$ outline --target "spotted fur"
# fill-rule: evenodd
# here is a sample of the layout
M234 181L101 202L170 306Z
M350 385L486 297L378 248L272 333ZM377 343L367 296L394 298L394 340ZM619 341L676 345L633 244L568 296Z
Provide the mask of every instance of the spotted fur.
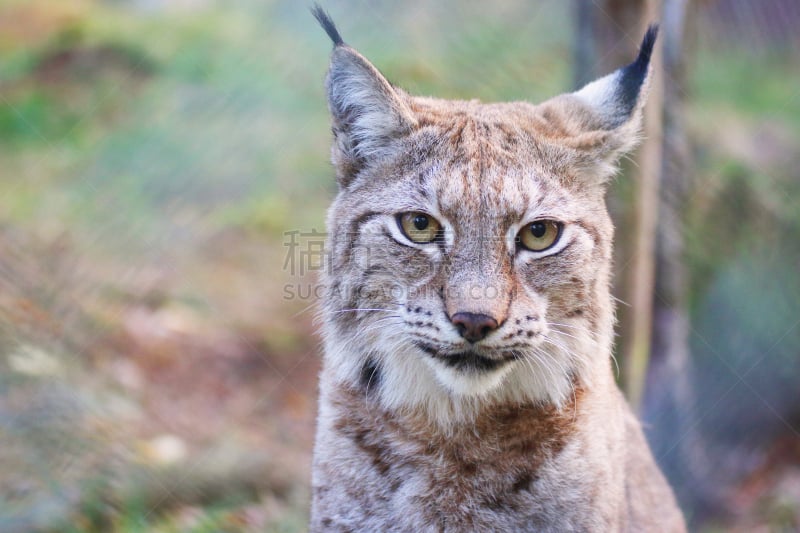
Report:
M604 184L613 175L618 158L636 144L650 74L649 61L656 29L649 30L636 62L579 90L536 105L524 102L490 104L414 97L391 85L370 62L344 42L328 16L318 7L313 12L335 43L326 84L334 134L332 157L340 190L327 215L329 260L322 281L326 291L322 309L325 350L314 461L311 527L312 531L684 531L683 521L671 491L654 462L638 424L614 382L610 360L615 308L609 290L613 228L604 202ZM519 247L518 234L532 221L545 219L561 223L560 237L550 249L536 253ZM403 212L424 212L441 224L442 232L431 244L416 244L404 235L396 217ZM468 342L450 319L459 312L490 316L499 326L480 341Z

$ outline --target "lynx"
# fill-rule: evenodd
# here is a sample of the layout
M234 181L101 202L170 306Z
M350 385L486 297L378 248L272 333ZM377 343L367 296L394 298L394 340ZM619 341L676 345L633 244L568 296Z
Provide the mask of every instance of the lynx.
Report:
M324 355L312 479L311 531L425 532L430 531L685 531L673 493L655 463L639 425L615 383L611 362L614 308L609 288L613 229L604 201L605 183L613 176L617 160L635 146L651 74L650 59L658 27L649 27L634 62L573 92L541 103L487 103L415 97L392 85L367 59L344 42L329 16L318 6L312 11L334 44L326 85L333 135L332 158L339 190L327 217L329 261L322 276Z

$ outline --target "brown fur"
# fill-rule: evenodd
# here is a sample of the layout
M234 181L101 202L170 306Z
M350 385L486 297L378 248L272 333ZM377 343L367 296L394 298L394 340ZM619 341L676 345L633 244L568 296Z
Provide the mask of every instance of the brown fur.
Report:
M683 521L670 489L655 464L638 425L615 384L610 363L614 310L609 288L613 229L603 200L604 187L619 156L635 144L647 87L644 54L629 68L574 93L557 97L537 106L525 102L492 104L413 97L391 86L362 55L342 43L324 14L317 13L336 42L327 83L335 139L332 154L340 190L328 215L330 262L322 280L327 290L323 312L326 353L321 379L320 412L314 461L312 531L684 531ZM519 248L515 237L532 220L558 220L563 232L551 250L539 254ZM403 235L395 217L406 212L425 212L443 226L440 240L416 245ZM465 342L450 318L459 313L487 314L499 325L484 340ZM629 92L616 89L624 74Z
M498 508L519 505L513 501L516 493L531 490L539 468L548 457L559 453L572 433L576 431L571 405L559 410L551 406L493 406L473 425L458 428L451 434L445 434L431 427L424 413L374 413L364 407L361 391L349 390L337 395L336 405L345 415L335 422L334 431L355 444L359 454L368 458L376 473L396 492L406 480L406 470L425 470L432 487L421 507L426 515L424 520L443 528L467 525L474 519L461 507L475 504Z

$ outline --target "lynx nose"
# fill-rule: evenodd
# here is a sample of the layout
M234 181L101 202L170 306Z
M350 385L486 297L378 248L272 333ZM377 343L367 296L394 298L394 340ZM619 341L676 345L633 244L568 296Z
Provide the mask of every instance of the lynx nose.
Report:
M492 331L498 328L498 322L492 317L487 315L465 312L460 312L454 314L450 319L455 326L462 337L472 343L477 342L483 339Z

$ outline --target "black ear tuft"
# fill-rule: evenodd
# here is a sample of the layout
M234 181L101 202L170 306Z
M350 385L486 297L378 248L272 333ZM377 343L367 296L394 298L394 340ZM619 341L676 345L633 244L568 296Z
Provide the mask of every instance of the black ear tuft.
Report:
M656 41L659 28L658 24L650 24L641 43L639 53L634 62L621 69L621 76L619 80L618 91L618 102L625 115L629 115L633 110L637 102L642 85L647 75L654 45Z
M335 45L333 46L339 46L345 44L329 14L318 4L314 4L314 6L310 9L312 14L326 32Z
M659 24L655 23L651 23L648 27L642 42L640 46L640 50L636 60L637 63L642 63L645 65L649 64L653 48L658 36L659 28Z

